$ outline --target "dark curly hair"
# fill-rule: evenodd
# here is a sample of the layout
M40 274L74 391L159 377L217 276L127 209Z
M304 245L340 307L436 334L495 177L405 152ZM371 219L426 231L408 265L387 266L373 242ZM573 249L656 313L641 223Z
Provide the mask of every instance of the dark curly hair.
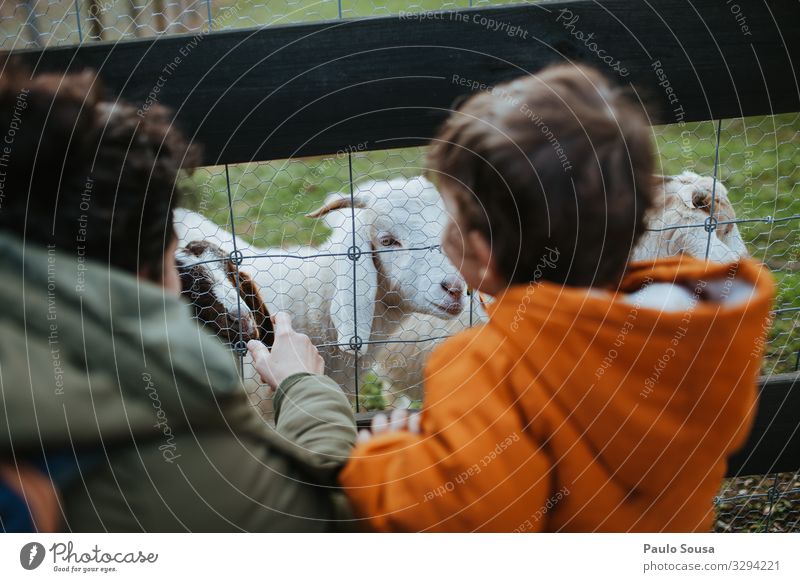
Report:
M5 56L0 61L0 228L12 232L29 241L54 246L58 250L79 254L160 282L165 250L174 239L173 210L180 198L181 168L200 165L200 152L172 124L169 109L155 105L142 115L129 103L109 100L101 81L90 71L74 74L43 74L34 76L12 58Z
M621 281L631 250L645 229L644 215L652 204L653 164L651 133L642 109L597 71L584 66L562 65L547 68L534 76L527 76L470 97L447 120L432 145L429 155L431 177L454 196L466 227L481 232L491 244L493 257L501 274L510 283L525 283L540 277L555 283L577 286L615 287ZM557 251L558 263L542 270L541 261L548 248Z

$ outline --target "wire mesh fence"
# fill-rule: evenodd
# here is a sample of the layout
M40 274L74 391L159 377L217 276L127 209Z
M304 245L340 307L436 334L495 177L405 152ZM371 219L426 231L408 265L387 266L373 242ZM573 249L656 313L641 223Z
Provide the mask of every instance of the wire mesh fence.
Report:
M470 293L447 265L438 243L445 222L440 200L420 177L425 167L425 148L373 150L370 144L354 144L345 150L317 158L263 161L198 169L191 177L187 210L177 225L185 240L213 240L222 250L222 256L197 254L194 263L224 265L224 277L212 281L233 281L232 288L214 292L211 284L195 297L197 304L216 296L212 320L238 357L246 388L265 419L271 419L271 402L242 348L260 323L242 324L242 313L258 312L252 301L255 293L270 310L287 310L325 353L326 371L344 385L357 411L419 407L422 400L422 371L427 354L446 337L480 322L485 316L478 297ZM782 115L675 124L653 128L662 175L677 175L687 171L711 178L711 200L704 219L679 223L666 221L654 226L666 234L679 230L704 242L708 256L713 238L735 226L749 254L767 264L778 279L778 294L763 369L765 375L797 371L800 366L800 242L797 229L800 222L800 112ZM438 9L450 9L514 3L482 0L382 0L178 1L111 0L27 1L0 2L0 48L7 50L101 41L122 41L155 35L204 32ZM718 531L798 531L800 474L775 474L727 480L716 500ZM665 255L683 251L677 237L670 233L661 249ZM335 208L307 217L327 204ZM369 329L373 320L390 323Z
M0 35L4 48L36 48L76 43L85 40L119 41L165 34L197 33L211 30L215 31L374 16L386 16L430 10L442 10L533 2L528 0L239 0L11 0L0 4Z

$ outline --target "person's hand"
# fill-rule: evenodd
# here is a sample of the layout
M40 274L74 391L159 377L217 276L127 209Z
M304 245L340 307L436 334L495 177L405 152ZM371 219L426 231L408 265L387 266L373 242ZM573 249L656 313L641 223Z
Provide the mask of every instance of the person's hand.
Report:
M308 336L297 332L293 330L290 316L282 311L273 316L275 335L271 352L262 342L255 340L249 341L247 345L255 366L263 382L269 385L274 391L284 379L297 373L323 374L324 370L324 362L317 349L312 343Z
M357 439L357 443L365 443L377 436L391 432L403 430L417 434L421 433L420 422L420 415L416 412L412 412L402 409L394 409L388 418L384 413L378 413L373 417L371 425L371 431L363 428L359 433Z

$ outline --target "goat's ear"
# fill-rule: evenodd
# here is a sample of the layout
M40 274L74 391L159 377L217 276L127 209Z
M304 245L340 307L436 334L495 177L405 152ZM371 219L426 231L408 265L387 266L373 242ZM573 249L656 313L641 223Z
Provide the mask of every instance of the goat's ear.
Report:
M700 203L703 190L702 186L696 181L687 181L682 179L683 174L664 180L664 195L668 200L671 196L676 198L686 207L690 209L701 208L703 206L696 206L695 202Z
M335 290L331 303L330 312L341 349L347 352L364 354L368 348L367 342L370 338L378 290L378 274L372 247L372 224L374 220L374 212L368 208L354 213L353 220L345 220L341 228L335 230L331 239L331 251L338 254L334 259L335 281Z
M357 195L353 197L351 202L351 197L340 193L336 193L328 196L324 204L317 209L305 215L308 218L320 218L332 211L344 208L366 208L368 204L365 196Z
M240 270L238 274L241 296L253 315L259 335L258 339L269 347L272 347L274 340L274 329L269 310L264 302L256 285L250 276L246 273Z

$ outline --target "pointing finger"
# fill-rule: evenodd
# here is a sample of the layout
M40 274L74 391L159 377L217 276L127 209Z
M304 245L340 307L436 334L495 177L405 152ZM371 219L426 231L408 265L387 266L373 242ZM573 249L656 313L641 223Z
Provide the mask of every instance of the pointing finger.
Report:
M249 351L255 363L259 362L266 359L269 355L269 351L267 347L260 341L256 340L250 340L247 344L248 351Z
M395 409L391 412L388 429L392 431L396 431L405 428L406 423L408 415L406 409Z
M382 413L377 413L372 420L372 426L371 424L373 434L379 434L387 430L388 420L386 415Z
M410 413L408 419L407 427L410 432L417 434L421 433L420 414L418 413Z

